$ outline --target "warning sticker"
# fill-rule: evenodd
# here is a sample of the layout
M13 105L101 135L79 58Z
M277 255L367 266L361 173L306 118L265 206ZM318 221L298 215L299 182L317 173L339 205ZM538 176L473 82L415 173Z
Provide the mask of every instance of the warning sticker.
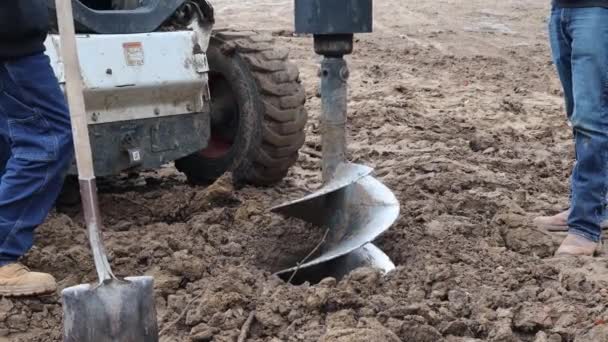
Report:
M123 43L123 47L125 56L126 64L129 66L140 66L144 64L144 53L143 46L141 42L130 42L128 43Z

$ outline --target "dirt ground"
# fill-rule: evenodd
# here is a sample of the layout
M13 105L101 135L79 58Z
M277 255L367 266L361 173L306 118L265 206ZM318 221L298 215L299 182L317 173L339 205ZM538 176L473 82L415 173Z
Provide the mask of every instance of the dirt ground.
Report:
M183 176L169 167L136 179L118 178L102 186L102 211L106 221L105 236L115 270L120 276L148 274L155 276L157 307L163 341L236 341L244 322L254 312L247 342L307 341L340 342L397 341L410 342L567 342L608 341L608 258L552 258L560 238L533 229L529 221L537 214L554 213L566 207L572 155L570 131L565 120L559 84L549 57L546 28L549 1L425 0L414 1L384 0L375 2L376 33L358 36L355 53L348 58L352 70L349 125L350 160L374 166L376 175L395 192L402 206L399 220L376 243L399 267L384 277L373 269L358 269L339 282L330 278L316 285L289 286L270 273L294 261L313 247L321 234L313 227L267 213L267 208L315 189L319 184L319 103L316 73L319 58L312 51L311 39L292 35L291 0L231 1L216 3L218 19L223 26L259 29L275 35L280 45L289 49L306 87L310 115L307 142L287 179L272 189L246 187L233 191L227 178L208 188L187 186ZM54 273L62 288L95 279L94 271L80 213L73 211L55 212L39 230L37 244L24 261L34 269ZM59 294L41 299L0 300L0 341L61 341L61 310Z

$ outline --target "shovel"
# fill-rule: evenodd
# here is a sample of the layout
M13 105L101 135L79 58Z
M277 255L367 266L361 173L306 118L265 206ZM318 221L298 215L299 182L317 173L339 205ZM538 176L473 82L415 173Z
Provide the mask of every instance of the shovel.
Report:
M399 203L391 191L371 175L373 170L366 166L347 162L346 155L347 82L350 74L344 56L353 51L353 34L359 32L371 32L372 20L372 0L295 0L295 32L313 34L315 52L323 57L320 67L322 108L322 166L323 186L306 197L274 207L270 210L289 217L295 217L330 230L321 253L316 258L291 268L279 271L278 275L288 275L301 270L309 274L315 274L316 278L327 276L340 277L356 267L367 266L375 267L387 272L395 267L387 256L371 242L390 227L399 215Z
M77 51L71 0L56 0L56 6L62 53L65 71L67 97L70 111L75 150L84 215L97 273L99 280L98 284L83 284L67 288L62 291L64 321L64 342L158 342L158 336L152 277L129 277L122 280L115 277L108 261L100 232L101 222L93 164L83 94L83 88Z

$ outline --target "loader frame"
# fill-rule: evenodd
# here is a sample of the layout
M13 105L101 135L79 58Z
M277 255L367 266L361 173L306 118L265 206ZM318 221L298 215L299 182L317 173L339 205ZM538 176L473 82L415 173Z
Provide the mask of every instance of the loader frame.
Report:
M115 34L107 30L102 33L78 33L77 39L91 143L94 156L95 173L100 177L114 175L123 172L154 169L207 147L210 135L210 99L208 74L209 68L206 53L211 35L213 20L206 16L199 4L204 2L170 0L159 5L158 0L149 0L146 7L134 10L108 11L95 11L75 0L76 21L82 25L86 21L78 20L86 12L100 23L110 22L107 16L117 15L136 16L140 12L152 19L162 6L172 17L174 24L181 26L181 30ZM45 44L54 71L63 89L65 83L59 35L50 33ZM123 30L130 31L148 30L164 22L153 25L133 25ZM68 174L77 174L74 164ZM205 12L212 13L210 4ZM179 9L172 9L175 4ZM104 27L97 25L97 30Z

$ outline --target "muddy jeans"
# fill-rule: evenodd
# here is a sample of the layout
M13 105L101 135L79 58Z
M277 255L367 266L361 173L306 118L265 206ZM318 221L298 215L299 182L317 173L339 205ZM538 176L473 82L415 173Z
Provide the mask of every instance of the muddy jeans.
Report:
M22 256L32 247L35 228L42 223L52 208L62 186L64 177L68 167L73 159L73 149L69 114L64 96L59 87L46 55L40 54L8 62L0 62L0 163L0 262L0 266L17 261Z
M606 198L608 187L608 8L591 7L587 8L565 8L553 7L549 27L550 39L553 57L564 91L567 114L572 126L575 143L575 156L576 160L571 179L571 210L568 222L569 232L597 242L601 237L600 223L606 212Z

